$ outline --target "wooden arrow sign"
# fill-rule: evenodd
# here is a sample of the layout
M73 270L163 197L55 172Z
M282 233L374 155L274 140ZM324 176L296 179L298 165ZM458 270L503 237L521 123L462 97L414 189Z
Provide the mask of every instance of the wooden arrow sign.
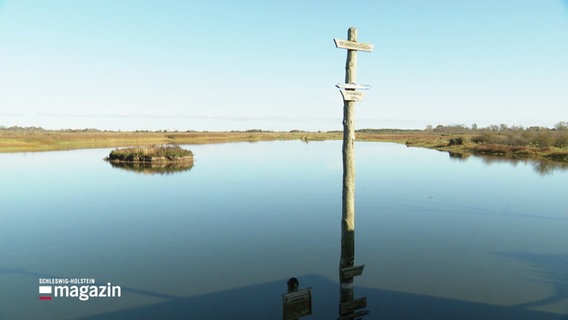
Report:
M366 265L359 265L361 266L357 266L345 268L341 268L340 270L344 278L348 279L349 278L353 278L353 277L361 275L365 266Z
M347 90L342 89L340 90L343 97L344 101L362 101L363 96L366 93L361 91Z
M312 314L312 299L311 288L307 288L296 292L287 293L282 295L283 311L283 320L293 320L305 316Z
M340 311L342 315L344 315L350 312L360 309L362 309L367 307L367 301L366 297L362 297L362 298L355 299L350 301L344 302L340 304Z
M338 88L349 89L353 89L366 90L371 88L371 86L370 85L346 83L337 83L336 86Z
M341 48L351 50L353 50L371 52L373 49L374 45L370 44L346 40L333 39L337 48Z
M359 310L350 314L342 316L336 319L339 320L352 320L357 319L359 320L364 316L368 315L371 312L367 310Z

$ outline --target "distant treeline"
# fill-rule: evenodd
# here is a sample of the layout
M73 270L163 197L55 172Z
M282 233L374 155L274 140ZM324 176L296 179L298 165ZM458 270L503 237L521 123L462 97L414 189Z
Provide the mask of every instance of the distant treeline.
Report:
M40 127L36 127L30 126L32 127L26 127L12 126L10 127L0 126L0 130L3 131L46 131L46 130Z
M48 130L41 127L37 127L33 126L27 127L14 126L8 127L4 126L0 126L0 131L24 132L49 131L70 132L104 132L101 130L93 128L79 129L74 129L54 130Z
M439 125L434 128L430 124L426 127L425 131L429 131L445 133L467 133L483 131L501 132L510 131L518 131L522 130L537 131L544 131L548 130L555 131L559 131L568 130L568 122L559 122L552 128L543 127L537 126L533 126L526 128L522 126L509 126L505 124L495 125L490 125L486 127L478 127L477 124L473 124L469 127L460 124L458 125Z

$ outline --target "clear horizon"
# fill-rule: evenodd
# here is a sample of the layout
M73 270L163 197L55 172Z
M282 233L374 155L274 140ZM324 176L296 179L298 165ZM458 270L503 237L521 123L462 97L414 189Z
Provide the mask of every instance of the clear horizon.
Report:
M0 126L41 127L45 129L156 130L226 131L256 129L279 131L301 130L312 131L342 130L342 97L335 85L344 79L345 50L334 48L333 39L346 39L347 27L358 28L358 41L375 45L374 52L359 52L357 82L373 86L362 102L356 104L355 123L357 128L423 129L428 125L459 125L484 127L495 125L551 127L568 119L568 96L564 85L568 82L568 0L468 1L361 1L349 5L342 1L292 1L277 3L256 1L176 2L133 1L0 0Z

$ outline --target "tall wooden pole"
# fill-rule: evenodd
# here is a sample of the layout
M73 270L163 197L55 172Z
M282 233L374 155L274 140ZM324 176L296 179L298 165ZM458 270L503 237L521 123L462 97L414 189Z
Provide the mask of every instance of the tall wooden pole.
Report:
M342 147L343 167L342 211L341 232L341 248L340 269L354 267L355 245L354 233L355 229L355 170L354 147L355 136L354 119L354 113L355 101L344 101L343 120L343 143ZM345 83L350 84L356 84L357 50L349 50L347 51ZM353 278L346 278L340 271L341 287L341 302L353 300ZM348 31L348 41L357 42L357 32L356 28L352 27Z
M337 48L348 49L345 70L345 83L336 85L341 91L344 100L343 125L343 143L342 147L343 167L342 209L341 232L341 253L339 270L340 286L340 298L339 319L353 319L368 314L368 310L358 310L367 307L366 297L354 299L353 277L361 275L365 265L354 266L355 252L355 170L354 147L355 138L354 115L355 102L361 100L364 93L356 89L368 90L369 86L356 84L357 51L373 51L373 45L357 42L357 29L351 26L348 30L348 40L342 40L334 39Z

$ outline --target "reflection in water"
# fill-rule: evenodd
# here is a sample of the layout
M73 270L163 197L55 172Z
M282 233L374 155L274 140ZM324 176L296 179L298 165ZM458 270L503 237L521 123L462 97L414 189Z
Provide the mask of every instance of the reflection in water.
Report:
M190 171L193 167L193 163L167 162L154 163L146 162L109 162L113 168L118 168L138 173L147 174L159 174L164 175L173 174L185 171Z
M355 298L353 278L362 274L364 266L354 266L354 260L355 256L354 251L354 238L355 234L354 230L349 232L342 232L341 238L342 246L339 271L340 292L339 311L339 320L355 319L359 319L370 312L367 310L360 310L367 307L367 297ZM345 246L343 245L346 241L352 245L351 250L346 250Z
M547 161L542 161L534 162L533 165L534 170L541 175L547 175L551 174L555 171L567 171L568 169L568 163L562 162L557 162L546 160Z
M471 154L464 153L448 152L451 159L454 160L460 160L464 161L468 159L469 158Z
M354 281L354 277L361 275L365 265L354 266L355 254L354 240L355 236L354 230L347 231L342 223L341 242L341 252L339 270L340 297L339 298L339 315L338 320L362 319L362 317L369 314L370 310L364 310L367 306L367 297L355 298ZM299 291L299 282L297 278L293 277L288 280L287 285L287 294L282 295L283 299L282 303L283 315L283 320L297 320L302 317L307 316L312 314L312 307L311 288L306 289Z
M525 159L505 158L496 156L484 155L474 155L477 157L481 158L485 164L490 165L496 163L507 163L512 164L515 166L520 163L529 164L533 167L534 171L541 175L550 175L557 171L568 171L568 162L555 161L543 159L542 160L530 159ZM448 152L450 159L460 161L467 161L471 154L463 153Z

